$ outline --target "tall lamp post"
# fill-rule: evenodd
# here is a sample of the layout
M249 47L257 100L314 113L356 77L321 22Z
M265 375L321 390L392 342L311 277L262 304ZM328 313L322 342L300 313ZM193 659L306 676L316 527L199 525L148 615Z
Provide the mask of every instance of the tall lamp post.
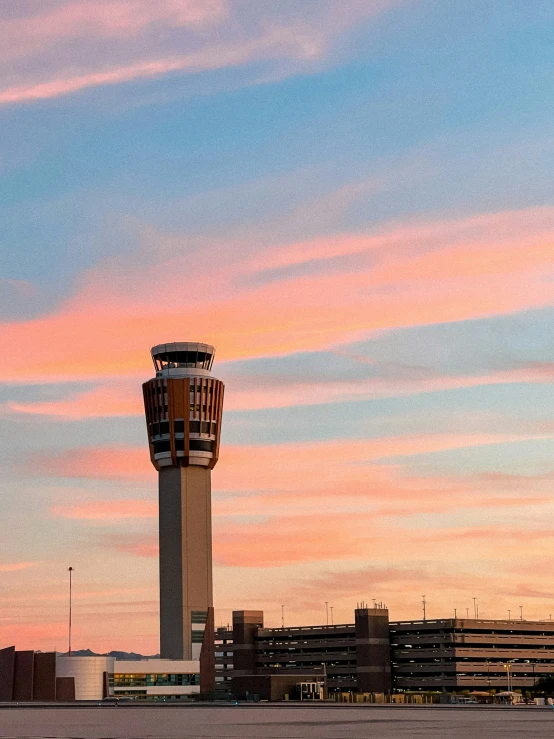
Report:
M68 636L68 655L70 658L72 653L71 648L72 622L72 577L73 567L70 566L68 569L69 575L69 613Z

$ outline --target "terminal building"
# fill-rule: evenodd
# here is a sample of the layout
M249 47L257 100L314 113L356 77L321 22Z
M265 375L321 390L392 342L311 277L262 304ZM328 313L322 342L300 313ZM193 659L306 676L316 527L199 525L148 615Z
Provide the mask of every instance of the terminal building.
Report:
M56 668L58 677L72 678L74 682L76 700L99 700L109 698L118 698L161 701L190 700L200 693L199 661L169 660L153 658L134 660L123 660L108 656L73 656L63 655L57 657Z
M0 702L95 701L112 698L162 701L189 700L200 694L199 661L168 660L149 658L138 660L122 660L107 656L82 656L35 652L28 650L19 651L12 647L0 649Z

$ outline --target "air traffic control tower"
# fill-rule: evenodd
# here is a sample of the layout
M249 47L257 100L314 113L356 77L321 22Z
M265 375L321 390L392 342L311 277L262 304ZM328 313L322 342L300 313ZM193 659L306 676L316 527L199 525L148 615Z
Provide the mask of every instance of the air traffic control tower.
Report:
M181 659L200 659L201 663L213 660L213 606L211 508L211 471L218 460L224 389L224 383L210 376L214 355L214 346L186 341L157 345L150 350L157 375L143 385L144 400L151 461L159 474L160 652L162 658Z

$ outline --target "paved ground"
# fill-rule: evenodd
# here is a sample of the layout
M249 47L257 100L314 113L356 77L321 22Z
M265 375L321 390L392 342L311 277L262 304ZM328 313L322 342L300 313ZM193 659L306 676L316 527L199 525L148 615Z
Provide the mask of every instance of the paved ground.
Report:
M12 739L177 739L374 739L398 739L404 737L432 737L438 739L526 739L554 739L554 710L545 708L428 707L407 707L340 706L318 707L229 706L155 707L110 706L99 708L40 708L0 709L0 737Z

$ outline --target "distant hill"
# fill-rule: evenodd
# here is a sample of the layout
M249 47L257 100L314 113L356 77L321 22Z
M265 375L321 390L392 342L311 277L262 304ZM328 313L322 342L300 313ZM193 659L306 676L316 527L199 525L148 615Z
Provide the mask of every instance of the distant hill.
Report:
M72 656L82 656L86 657L101 656L108 656L113 657L118 660L127 660L150 659L159 658L160 654L152 655L144 655L132 652L118 651L115 650L108 653L96 653L88 649L82 649L80 650L72 650ZM67 652L63 653L59 653L63 656L68 656Z

